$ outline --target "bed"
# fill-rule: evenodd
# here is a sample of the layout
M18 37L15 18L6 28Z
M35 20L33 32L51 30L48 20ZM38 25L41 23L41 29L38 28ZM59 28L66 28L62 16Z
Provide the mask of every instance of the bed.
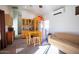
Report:
M65 33L59 32L61 33L56 33L52 35L51 34L48 38L48 42L51 44L52 44L57 47L57 48L65 53L72 54L79 54L79 35L69 34L70 33Z

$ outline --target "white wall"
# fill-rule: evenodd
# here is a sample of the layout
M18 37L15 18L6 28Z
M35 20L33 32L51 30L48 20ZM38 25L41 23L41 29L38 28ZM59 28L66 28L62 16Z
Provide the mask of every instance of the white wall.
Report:
M11 14L11 10L8 6L4 5L0 5L0 9L5 11L5 14Z
M22 18L33 19L35 16L35 14L28 12L30 11L23 11L25 10L21 11L22 13Z
M52 14L51 18L52 17L49 22L50 22L49 25L50 29L49 27L49 31L52 33L57 32L69 32L77 34L79 34L79 15L75 15L75 6L71 6L67 5L69 6L65 6L65 12L61 14L54 16Z

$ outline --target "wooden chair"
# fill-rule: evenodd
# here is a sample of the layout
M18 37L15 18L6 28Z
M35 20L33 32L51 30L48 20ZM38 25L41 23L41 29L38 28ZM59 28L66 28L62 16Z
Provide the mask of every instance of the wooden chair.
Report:
M21 34L21 38L24 39L26 38L25 34L26 36L26 31L22 31Z
M24 40L25 38L25 42L27 43L28 46L30 44L29 33L28 31L22 31L22 35L21 35Z
M30 32L29 36L32 41L34 46L38 44L41 45L42 43L42 37L41 32L37 31L32 31L34 32Z
M26 39L25 39L27 43L27 45L30 45L29 33L30 32L25 32L25 35Z

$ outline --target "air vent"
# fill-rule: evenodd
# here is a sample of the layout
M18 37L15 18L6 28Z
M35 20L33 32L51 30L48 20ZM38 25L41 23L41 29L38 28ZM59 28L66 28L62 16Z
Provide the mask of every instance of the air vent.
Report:
M14 9L18 9L18 7L11 7Z
M55 10L54 9L53 15L55 15L62 14L65 10L64 6L63 8L62 8Z

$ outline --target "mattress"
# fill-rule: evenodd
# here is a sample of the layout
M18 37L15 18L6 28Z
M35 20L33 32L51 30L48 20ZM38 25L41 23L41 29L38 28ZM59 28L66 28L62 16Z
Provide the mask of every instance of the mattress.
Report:
M48 41L49 41L49 43L55 45L60 50L64 52L69 54L78 54L79 53L79 41L78 41L79 40L78 37L77 38L75 38L76 36L75 37L74 36L72 37L73 39L71 39L70 37L67 37L67 36L69 36L69 35L64 35L64 36L63 35L59 35L59 37L56 37L56 35L55 36L51 36L51 37L49 36ZM65 38L66 37L66 38ZM73 37L74 37L74 38Z

